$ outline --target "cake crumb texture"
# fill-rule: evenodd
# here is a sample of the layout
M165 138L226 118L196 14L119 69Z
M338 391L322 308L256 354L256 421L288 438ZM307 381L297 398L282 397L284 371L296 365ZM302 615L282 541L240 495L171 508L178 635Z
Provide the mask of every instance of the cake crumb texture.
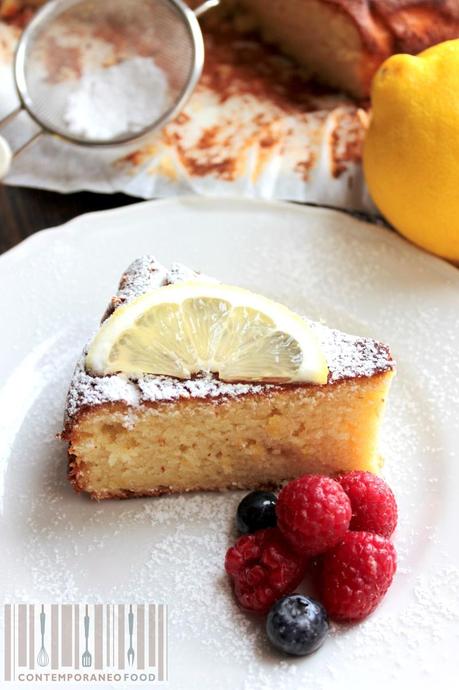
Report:
M184 400L146 405L136 409L122 403L101 405L81 413L70 433L70 477L75 489L89 492L94 498L121 497L190 491L277 486L282 482L308 472L329 474L356 469L379 472L380 462L377 451L380 422L392 374L382 374L370 378L343 382L334 386L282 388L267 393L247 395L213 404L206 400Z

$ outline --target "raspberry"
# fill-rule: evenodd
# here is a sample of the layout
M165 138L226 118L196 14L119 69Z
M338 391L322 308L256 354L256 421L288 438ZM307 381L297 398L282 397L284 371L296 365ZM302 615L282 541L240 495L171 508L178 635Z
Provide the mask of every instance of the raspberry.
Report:
M389 486L379 477L369 472L353 471L337 478L350 500L352 509L352 517L350 525L350 529L354 531L364 531L373 532L389 538L394 531L397 524L397 506L395 498Z
M354 621L364 618L374 610L387 591L392 581L396 568L396 551L390 541L384 537L368 532L348 532L341 543L335 549L324 555L322 566L322 602L326 608L330 617L336 620Z
M304 576L305 568L305 560L293 551L285 541L277 528L268 528L252 534L240 537L234 546L228 549L225 560L225 569L233 581L235 595L242 607L249 610L262 613L267 612L274 603L283 596L292 592L300 583Z
M328 477L316 475L306 475L287 484L279 494L276 508L279 528L296 551L306 556L314 556L326 551L339 543L348 529L351 517L351 507L350 502L344 491L338 482Z

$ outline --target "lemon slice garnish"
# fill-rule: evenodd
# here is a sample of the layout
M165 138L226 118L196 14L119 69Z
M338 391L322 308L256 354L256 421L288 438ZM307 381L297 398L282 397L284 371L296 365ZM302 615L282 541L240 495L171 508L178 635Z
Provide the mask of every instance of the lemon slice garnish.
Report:
M216 374L222 381L295 382L327 383L328 367L319 343L307 322L283 305L244 289L228 285L190 281L164 287L145 293L114 312L103 324L89 347L86 359L86 369L97 376L121 372L132 377L148 374L163 375L184 379L203 373Z

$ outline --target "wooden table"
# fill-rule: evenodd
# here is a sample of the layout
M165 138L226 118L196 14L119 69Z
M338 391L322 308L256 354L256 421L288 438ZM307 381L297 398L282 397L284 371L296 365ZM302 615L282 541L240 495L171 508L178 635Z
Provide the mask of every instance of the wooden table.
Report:
M4 186L0 184L0 254L12 247L36 231L61 224L85 212L108 209L134 203L137 199L121 194L108 195L89 193L85 192L66 195L52 192L24 188Z

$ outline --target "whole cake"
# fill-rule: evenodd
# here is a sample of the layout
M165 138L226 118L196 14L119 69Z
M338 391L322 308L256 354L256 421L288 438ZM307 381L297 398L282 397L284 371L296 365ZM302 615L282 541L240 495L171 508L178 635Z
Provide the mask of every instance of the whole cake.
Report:
M382 62L393 53L416 53L436 43L459 36L459 0L287 0L237 0L240 6L252 12L267 39L278 44L290 55L306 66L321 81L344 90L357 97L368 97L373 75Z
M326 474L363 468L377 473L381 463L378 453L379 429L391 379L394 372L394 363L388 347L371 339L347 335L315 322L307 322L318 349L325 356L327 371L324 382L270 383L262 381L224 381L214 374L205 373L181 378L156 374L94 373L87 363L96 360L85 352L77 365L68 394L63 438L69 442L69 478L76 490L86 492L96 499L150 495L198 490L214 490L273 486L300 475L316 472ZM151 257L143 257L132 264L122 276L118 292L112 299L99 332L118 315L125 319L128 305L132 307L144 296L166 295L160 288L212 281L178 264L167 269ZM203 326L198 319L196 331ZM119 341L126 345L128 336ZM137 317L136 325L145 317Z

